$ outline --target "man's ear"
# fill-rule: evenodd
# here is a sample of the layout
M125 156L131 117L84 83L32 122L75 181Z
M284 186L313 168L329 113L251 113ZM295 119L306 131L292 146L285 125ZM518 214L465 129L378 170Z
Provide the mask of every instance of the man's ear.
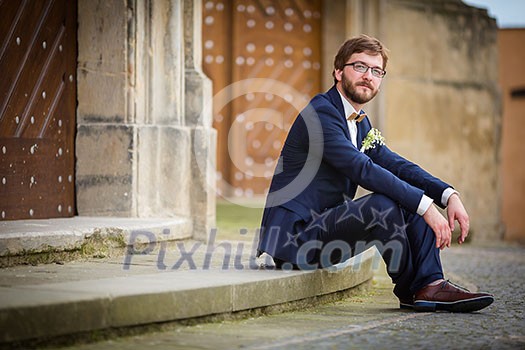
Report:
M335 79L339 82L343 79L342 78L343 71L338 69L335 69L334 71L334 75Z
M335 80L340 81L342 80L343 71L340 69L336 69L335 68L334 73Z

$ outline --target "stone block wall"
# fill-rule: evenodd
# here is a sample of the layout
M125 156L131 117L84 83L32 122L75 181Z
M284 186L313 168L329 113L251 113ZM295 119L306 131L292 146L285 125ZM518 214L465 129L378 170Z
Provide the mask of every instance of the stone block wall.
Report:
M185 218L193 226L194 237L204 239L215 221L214 161L215 153L215 132L211 127L211 83L200 70L201 0L133 0L129 1L103 0L79 0L78 55L78 95L76 156L77 160L77 202L78 214L84 216L165 217ZM195 155L208 158L197 167Z

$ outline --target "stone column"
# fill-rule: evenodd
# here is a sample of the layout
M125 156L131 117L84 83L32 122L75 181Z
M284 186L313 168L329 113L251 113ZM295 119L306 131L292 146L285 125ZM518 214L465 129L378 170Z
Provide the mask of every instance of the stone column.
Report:
M184 0L184 34L185 84L184 89L185 111L185 125L191 129L192 147L190 193L191 191L191 209L194 227L194 238L203 240L207 240L208 234L215 223L215 201L216 145L216 130L212 128L212 87L211 82L204 74L201 69L202 55L202 0Z
M190 191L191 175L191 132L184 124L184 96L183 9L182 0L164 0L158 1L147 0L136 2L136 12L137 28L136 32L129 31L130 46L135 48L137 83L129 88L135 92L133 103L140 107L136 111L135 116L138 143L137 147L136 178L137 187L136 194L136 215L142 217L167 217L176 216L186 218L191 221Z
M128 93L130 86L130 70L134 71L134 67L128 67L128 23L126 2L98 0L78 0L78 7L78 97L76 153L77 163L76 168L76 189L78 214L88 216L136 216L136 181L137 139L133 116L129 114Z
M79 0L78 115L77 154L77 205L79 215L95 215L142 217L176 217L187 222L186 229L191 231L195 223L196 237L203 238L215 222L214 181L215 132L211 127L211 83L200 70L201 1L179 0L131 0L127 1L105 0ZM203 167L199 167L197 159L207 159Z

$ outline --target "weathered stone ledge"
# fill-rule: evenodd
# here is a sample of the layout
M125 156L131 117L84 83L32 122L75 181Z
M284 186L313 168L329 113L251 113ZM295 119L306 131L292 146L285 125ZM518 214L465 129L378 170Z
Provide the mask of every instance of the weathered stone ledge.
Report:
M22 264L31 264L61 262L82 258L107 257L124 254L132 233L138 231L147 231L149 235L138 235L133 239L135 244L146 244L152 241L170 241L190 238L192 231L192 222L187 219L177 218L145 219L141 218L77 217L62 219L8 221L0 222L0 267L12 266Z

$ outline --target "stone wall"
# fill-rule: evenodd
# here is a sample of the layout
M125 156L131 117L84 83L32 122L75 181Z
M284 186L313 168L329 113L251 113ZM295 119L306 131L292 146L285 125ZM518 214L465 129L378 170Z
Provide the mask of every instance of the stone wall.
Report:
M387 77L383 89L386 117L382 127L392 148L421 165L432 173L453 185L460 193L467 209L471 215L471 235L476 240L499 240L502 236L502 227L500 221L500 185L498 179L501 109L498 81L497 29L495 20L488 17L486 11L466 6L460 1L402 1L388 0L382 9L381 36L391 51Z
M523 63L525 59L525 28L499 29L498 38L498 43L500 58L500 82L502 89L503 105L502 139L501 154L502 204L502 219L505 225L505 239L525 243L525 216L523 212L525 205L525 162L523 162L525 150L525 67Z
M187 220L189 230L193 229L195 238L205 238L215 219L214 182L215 133L211 126L211 83L200 71L201 0L137 0L133 1L79 0L78 54L77 167L77 206L79 215L89 216L162 217L179 217ZM195 156L206 160L197 164Z

